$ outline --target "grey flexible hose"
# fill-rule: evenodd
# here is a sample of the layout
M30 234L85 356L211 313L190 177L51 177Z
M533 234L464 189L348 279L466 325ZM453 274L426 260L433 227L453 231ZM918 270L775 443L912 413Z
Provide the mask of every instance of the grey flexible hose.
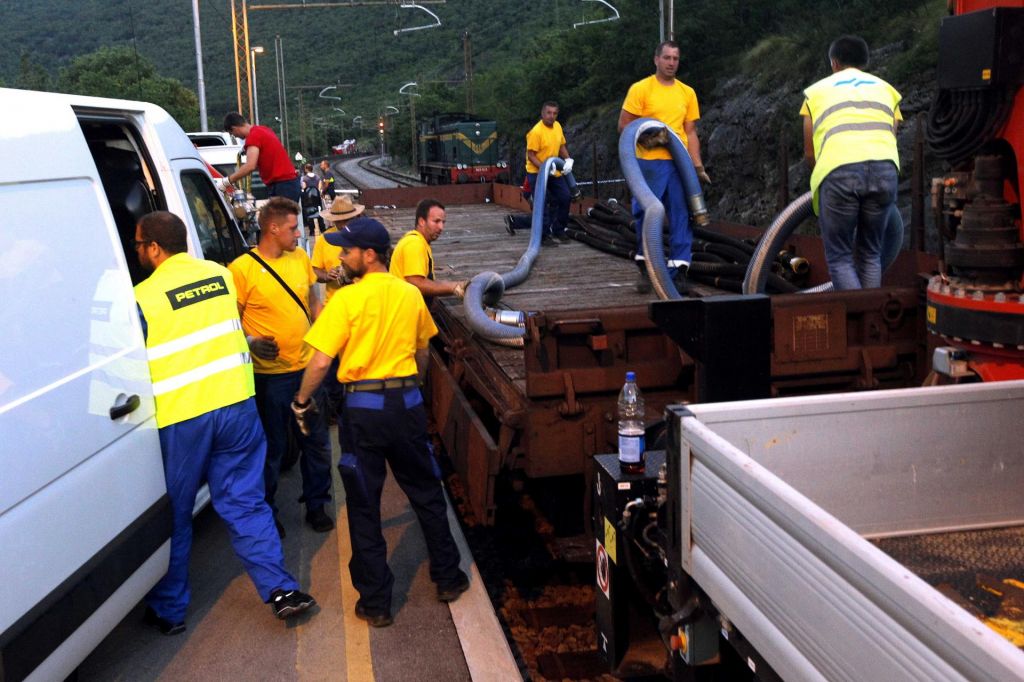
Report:
M669 133L669 151L682 180L692 219L699 224L707 223L707 210L698 178L689 154L678 136L662 122L651 118L640 118L633 121L623 129L619 139L618 149L622 171L633 196L643 209L642 240L645 258L645 265L653 287L660 300L682 298L671 279L665 260L664 247L662 243L662 227L665 216L665 207L649 188L640 168L636 153L636 143L639 136L644 130L656 127L666 128Z
M495 305L507 289L516 286L526 280L534 262L539 254L543 225L544 207L546 199L547 181L553 167L561 170L565 161L557 157L548 157L538 171L534 196L530 240L527 248L513 269L507 273L483 272L473 277L465 293L464 302L467 324L473 332L489 340L506 345L502 340L521 338L525 336L525 328L518 325L507 325L493 319L487 314L486 307Z
M801 222L813 213L812 202L812 194L809 190L789 204L775 219L762 236L750 261L743 283L743 294L763 293L774 256L781 250L783 244ZM894 203L888 214L882 246L882 272L888 269L896 259L902 247L904 230L904 226L901 215ZM832 281L799 291L799 293L816 293L834 291Z

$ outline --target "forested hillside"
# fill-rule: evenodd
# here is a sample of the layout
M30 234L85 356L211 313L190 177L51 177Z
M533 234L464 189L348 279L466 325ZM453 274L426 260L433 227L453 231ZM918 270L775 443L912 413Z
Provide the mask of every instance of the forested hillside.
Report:
M575 0L448 0L443 4L426 5L441 18L442 27L393 35L393 30L429 23L428 14L391 5L324 9L249 10L250 41L268 49L257 61L261 117L266 124L278 115L273 49L274 35L282 36L288 85L337 86L338 102L316 98L316 90L288 90L291 135L308 155L353 134L353 117L362 116L368 141L378 115L389 104L402 112L391 120L393 151L400 156L409 146L408 98L397 91L405 83L417 81L416 114L468 109L497 120L512 167L519 166L523 133L535 122L541 101L554 98L562 104L561 118L585 175L596 165L599 175L616 174L614 123L628 84L652 72L651 53L659 37L659 0L611 0L621 19L573 28L573 23L609 15L600 3ZM776 164L778 143L795 146L799 140L775 139L787 119L795 123L801 88L826 74L826 46L840 33L860 33L871 43L886 78L899 88L927 88L934 65L938 24L946 12L946 0L690 0L675 2L675 30L683 51L679 77L697 89L704 117L700 129L710 170L724 182L737 136L758 139L757 159L743 158L746 166ZM156 66L153 77L174 78L194 91L196 74L190 0L7 0L0 4L0 19L7 49L0 54L0 80L10 86L68 90L83 82L67 78L73 61L102 47L121 46ZM224 112L236 108L229 0L200 0L209 121L216 128ZM128 99L144 96L141 79L128 76L116 85ZM467 93L464 51L467 34L472 58L472 93ZM198 117L173 112L186 128L196 127ZM276 0L275 4L302 4L301 0Z

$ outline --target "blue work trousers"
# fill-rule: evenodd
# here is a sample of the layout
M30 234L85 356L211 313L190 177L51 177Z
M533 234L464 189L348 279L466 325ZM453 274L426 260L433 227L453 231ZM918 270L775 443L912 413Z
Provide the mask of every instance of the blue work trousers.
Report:
M681 265L689 265L692 259L692 243L693 235L689 223L689 212L684 192L682 179L672 160L656 159L658 160L638 159L640 169L651 191L664 204L669 230L669 250L666 264L671 275ZM641 261L645 259L643 247L642 230L644 211L635 198L632 203L632 211L637 220L637 251L636 260Z
M424 534L428 550L430 578L441 588L452 588L460 582L459 562L460 556L448 523L447 505L437 470L433 460L426 430L426 414L421 393L417 387L346 393L338 435L342 452L339 464L339 471L345 488L352 556L349 566L353 584L359 593L361 606L371 614L390 613L394 577L387 563L387 548L381 525L381 496L386 476L386 463L390 466L396 480L410 501Z
M317 401L318 411L315 419L310 425L310 435L304 436L298 430L290 405L300 386L303 371L278 374L257 373L255 377L256 399L260 417L267 437L267 453L264 474L267 501L276 514L275 498L282 459L288 447L288 429L294 429L301 450L300 467L302 478L302 496L299 501L304 502L308 511L323 506L331 500L331 454L329 430L327 418L328 408L325 390L319 387L312 398Z
M266 443L254 400L250 399L159 429L166 481L173 515L170 562L168 572L146 596L146 603L161 617L173 623L183 622L190 599L188 568L192 538L192 514L197 492L204 481L209 483L212 506L226 523L235 553L243 563L262 600L266 603L275 589L298 590L298 583L284 568L282 549L271 511L264 498L263 469Z
M545 203L542 236L561 235L565 233L568 223L571 199L569 187L564 176L555 177L549 175L546 187L546 199ZM528 173L527 176L534 195L536 195L537 173Z
M829 271L835 290L842 290L879 287L881 283L883 246L890 210L896 201L898 178L897 167L890 161L866 161L840 166L829 173L819 186L819 222Z

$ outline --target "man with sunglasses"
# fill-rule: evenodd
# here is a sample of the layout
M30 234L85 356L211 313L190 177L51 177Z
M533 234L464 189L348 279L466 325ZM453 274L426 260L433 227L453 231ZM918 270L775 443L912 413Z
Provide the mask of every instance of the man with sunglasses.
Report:
M284 569L282 548L264 495L263 466L266 443L255 406L253 370L236 308L232 278L228 270L212 262L195 259L187 253L186 227L179 217L163 210L143 216L136 228L134 246L140 265L153 274L134 288L145 336L167 486L173 517L169 571L146 596L145 622L167 636L185 632L185 616L190 598L188 563L192 539L192 513L197 491L204 482L208 482L213 507L229 527L232 544L262 598L271 605L277 618L288 618L312 607L316 600L298 590L298 582Z
M336 378L346 387L340 435L341 453L339 469L345 489L352 549L351 579L360 596L354 613L375 628L392 624L391 601L394 578L387 563L387 549L381 526L381 497L388 463L399 485L407 495L424 532L430 559L430 576L437 586L437 599L443 602L455 601L469 586L469 578L459 569L460 555L448 524L447 505L426 432L426 414L420 387L428 365L429 339L438 332L418 288L388 273L386 265L391 236L380 222L366 217L354 219L338 231L324 234L329 243L341 248L341 262L347 276L355 283L338 290L304 339L315 350L291 406L302 426L317 408L313 398L336 355L341 355Z

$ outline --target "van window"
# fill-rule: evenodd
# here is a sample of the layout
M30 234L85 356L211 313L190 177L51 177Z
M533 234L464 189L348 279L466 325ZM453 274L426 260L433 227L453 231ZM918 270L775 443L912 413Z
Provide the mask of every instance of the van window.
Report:
M206 173L198 171L186 171L181 174L182 186L198 235L204 258L226 265L243 252L245 247L232 220L227 216L222 202L218 200L215 188L210 182Z
M91 118L84 113L78 120L97 168L109 206L119 234L133 284L137 284L146 277L139 263L132 245L138 220L153 210L167 209L150 162L139 143L140 135L127 121L105 118Z

